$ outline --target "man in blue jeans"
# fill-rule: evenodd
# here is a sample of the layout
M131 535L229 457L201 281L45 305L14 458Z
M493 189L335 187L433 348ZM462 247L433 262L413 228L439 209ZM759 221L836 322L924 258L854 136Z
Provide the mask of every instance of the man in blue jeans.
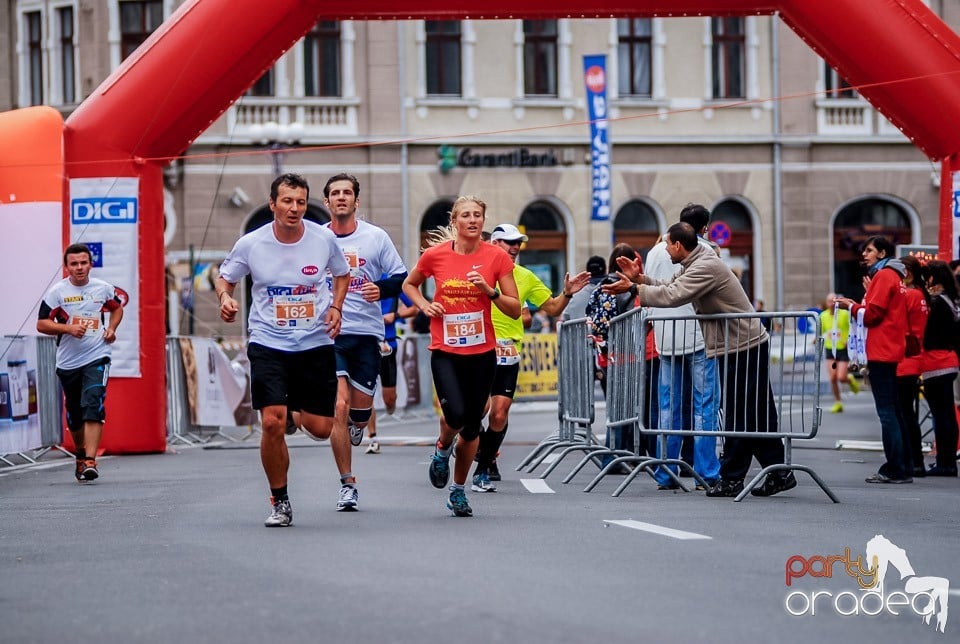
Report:
M707 356L699 322L691 319L654 321L654 336L660 356L659 400L661 429L686 430L692 429L716 431L719 400L716 360ZM709 436L695 436L693 463L696 472L711 486L719 479L720 464L716 452L716 438ZM645 273L653 279L665 281L670 280L681 268L679 264L674 264L667 250L667 244L662 240L652 248L647 257ZM689 223L698 233L698 244L710 247L709 243L700 236L708 227L710 212L701 205L689 204L681 212L680 220ZM666 471L664 467L660 467L654 474L660 490L678 489L679 485ZM679 316L693 316L696 312L690 303L675 307L650 309L655 312ZM670 435L667 439L667 459L677 459L681 454L682 436ZM678 466L669 466L676 475Z

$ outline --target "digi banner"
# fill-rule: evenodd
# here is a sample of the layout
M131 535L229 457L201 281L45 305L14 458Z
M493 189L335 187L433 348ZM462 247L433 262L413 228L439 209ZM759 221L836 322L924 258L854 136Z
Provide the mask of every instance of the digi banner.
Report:
M591 181L592 205L591 220L608 221L611 216L611 193L610 152L608 125L608 109L606 97L606 84L605 55L584 55L584 75L591 134Z
M141 375L139 357L140 353L138 224L139 218L139 178L133 177L70 179L70 243L87 243L94 254L91 276L106 281L117 288L124 305L124 316L117 333L117 339L112 348L112 362L110 375L114 377L137 377Z
M951 222L951 260L960 257L960 172L952 172L952 205L951 209L952 213Z

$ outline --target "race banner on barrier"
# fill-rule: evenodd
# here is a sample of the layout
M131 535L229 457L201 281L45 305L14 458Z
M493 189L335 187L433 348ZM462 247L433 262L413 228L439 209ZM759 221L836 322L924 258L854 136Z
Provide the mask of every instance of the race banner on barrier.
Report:
M557 368L558 348L557 333L525 334L521 354L520 370L515 395L515 400L553 400L557 398L558 392L558 373Z
M191 424L198 426L233 426L237 424L235 412L247 392L247 380L244 374L235 372L230 360L219 345L213 339L194 337L179 338L179 343L185 378L185 386Z
M70 239L72 243L84 243L90 247L93 257L91 276L106 281L118 289L124 301L124 317L121 330L112 349L111 377L136 377L140 376L138 243L139 199L139 178L133 177L70 179Z
M7 336L0 338L0 356L4 357L0 365L0 454L23 452L42 447L42 443L37 386L37 363L36 336Z

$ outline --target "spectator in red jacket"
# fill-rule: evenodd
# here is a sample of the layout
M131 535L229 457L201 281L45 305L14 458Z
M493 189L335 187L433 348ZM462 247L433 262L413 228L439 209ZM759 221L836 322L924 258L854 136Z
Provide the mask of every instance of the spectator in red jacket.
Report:
M894 257L895 248L891 241L881 236L873 236L867 240L862 252L863 263L868 272L864 280L866 292L863 302L859 304L848 298L841 299L841 305L851 311L851 324L856 325L859 334L866 335L866 354L872 392L881 426L883 447L886 460L877 473L865 479L868 483L891 484L912 483L912 461L909 450L909 440L904 429L902 413L897 396L896 375L897 364L905 357L907 329L907 302L902 279L906 272L902 263Z

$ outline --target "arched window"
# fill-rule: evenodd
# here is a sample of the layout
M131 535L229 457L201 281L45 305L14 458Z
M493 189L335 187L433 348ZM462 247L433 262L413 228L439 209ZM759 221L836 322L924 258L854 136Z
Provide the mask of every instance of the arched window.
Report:
M658 218L653 208L647 203L638 199L633 199L624 204L615 215L613 224L614 244L623 243L628 244L639 252L644 261L651 247L655 244L660 234Z
M906 244L911 242L911 228L909 216L900 205L882 198L871 197L856 200L843 207L837 214L833 222L834 291L856 300L861 299L864 294L862 283L863 272L860 266L862 246L869 237L876 235L885 236L895 244Z
M553 205L546 201L539 200L531 203L525 208L519 219L519 226L528 235L529 240L524 246L519 259L520 264L530 269L556 294L562 286L563 277L567 270L566 259L567 236L562 216Z
M274 215L266 204L254 212L247 221L243 229L244 234L251 232L273 221ZM330 216L321 206L307 202L307 210L304 219L320 224L324 224L330 221ZM243 279L243 289L244 299L240 302L242 319L247 320L247 305L251 302L252 286L252 279L248 276Z
M707 237L721 246L721 255L725 261L738 276L747 295L752 301L754 298L753 283L755 271L753 253L753 233L752 220L746 206L736 199L725 199L717 204L712 211Z
M454 201L451 199L441 199L429 206L422 216L420 226L420 248L425 247L427 233L437 228L442 228L448 226L450 222L450 214Z
M244 234L251 232L273 221L274 216L268 205L264 205L253 213L248 219L243 231ZM307 205L307 212L304 217L307 220L320 224L324 224L330 221L330 216L321 206L309 203Z

